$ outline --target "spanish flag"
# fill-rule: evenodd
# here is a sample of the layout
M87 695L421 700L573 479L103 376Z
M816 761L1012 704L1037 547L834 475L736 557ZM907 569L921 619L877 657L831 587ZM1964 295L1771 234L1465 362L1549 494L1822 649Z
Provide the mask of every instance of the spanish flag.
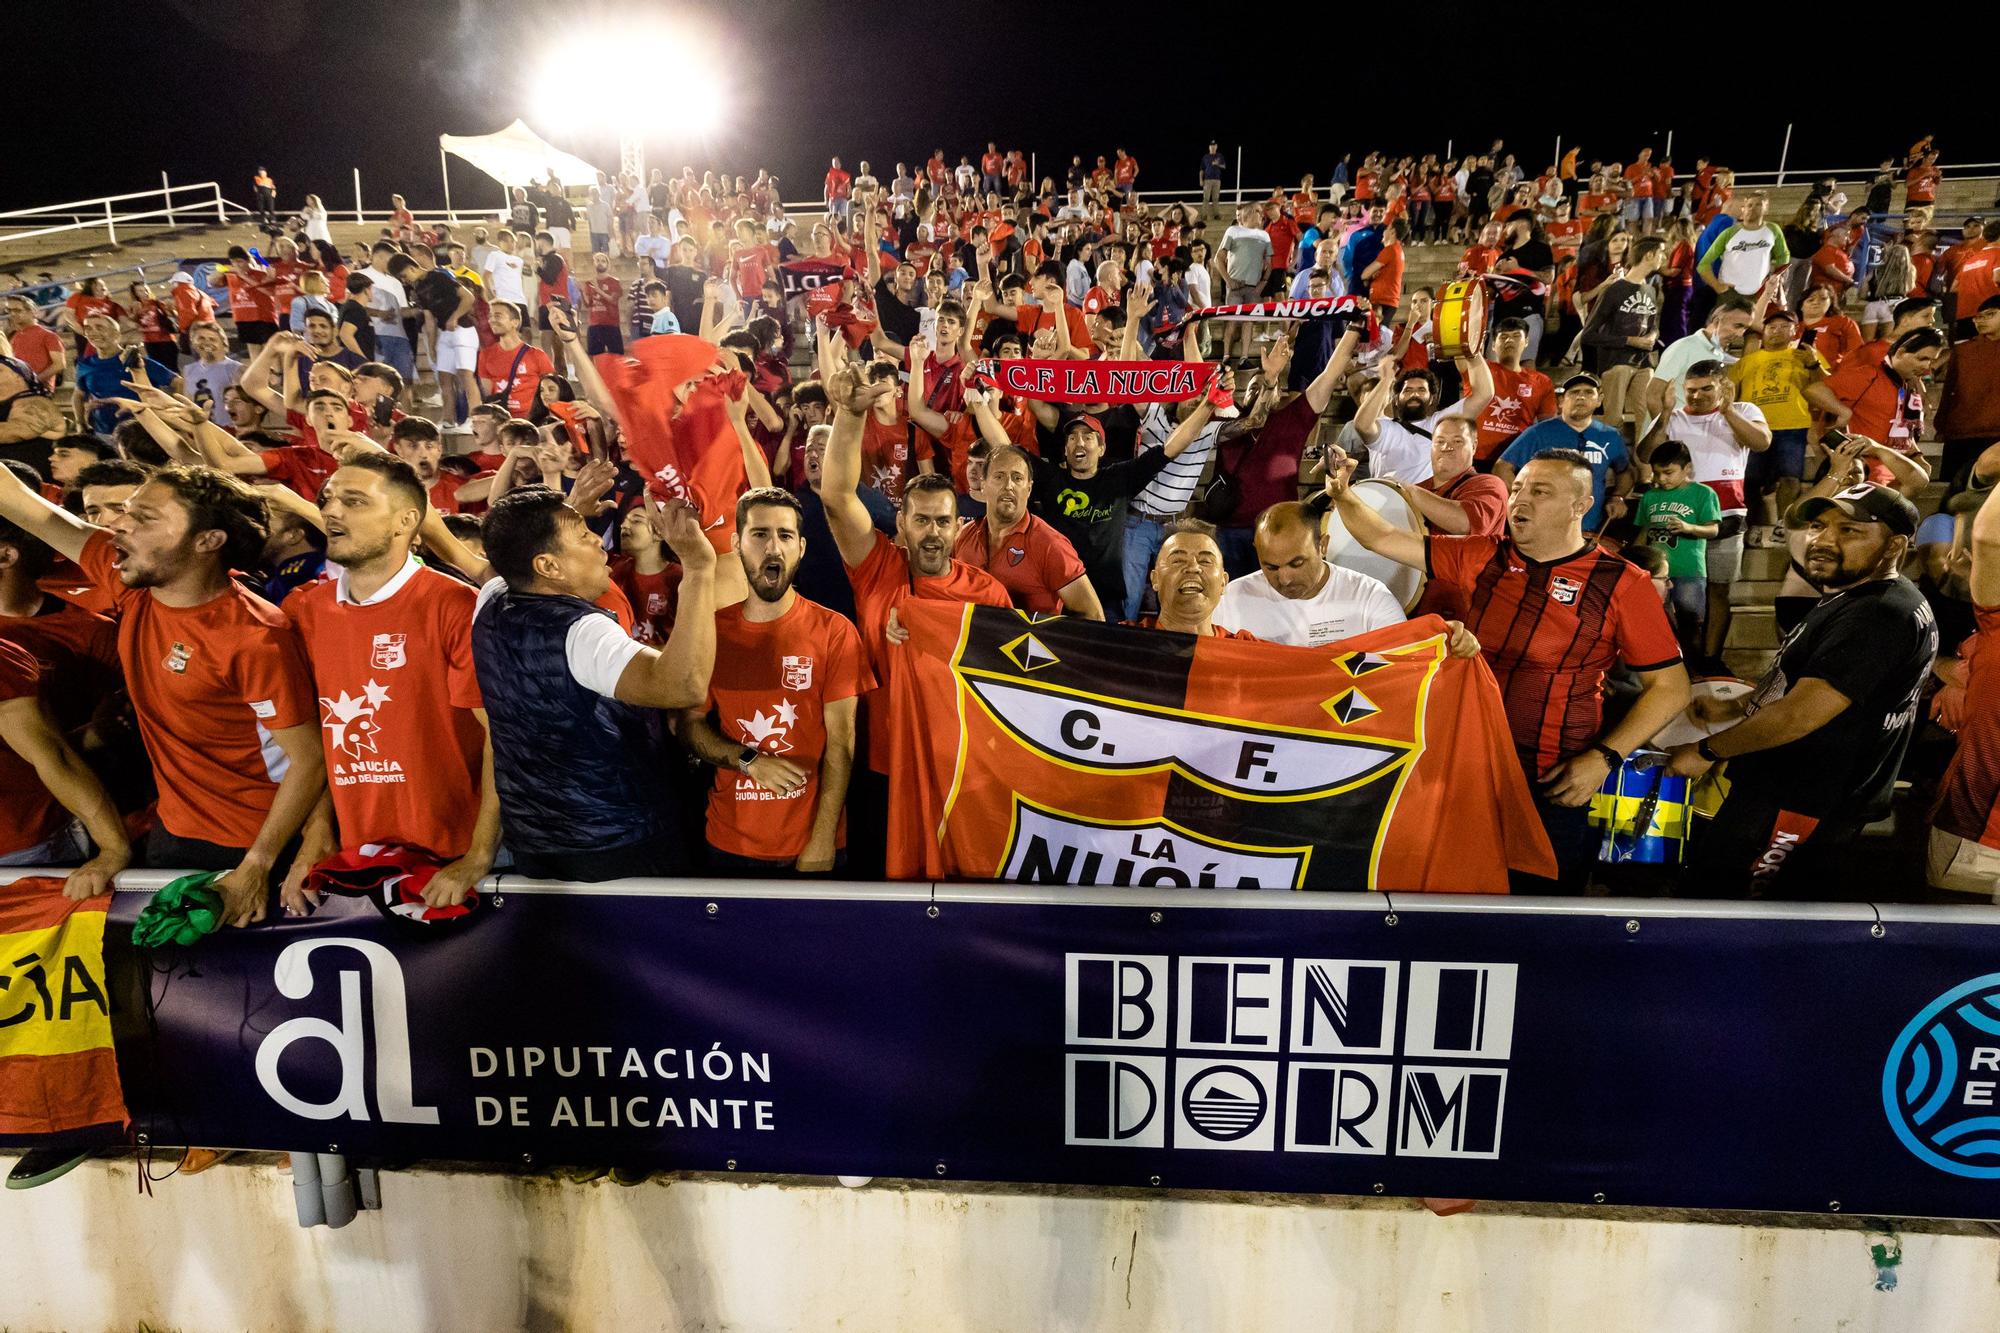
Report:
M1112 626L1066 617L1031 621L1012 611L908 599L898 612L911 637L892 658L886 701L891 709L889 872L898 877L966 878L1069 885L1377 890L1506 893L1509 867L1552 876L1553 856L1512 748L1498 688L1483 661L1448 656L1443 621L1429 616L1314 649Z
M81 903L64 898L59 878L25 878L0 887L0 1141L20 1146L36 1137L102 1126L123 1126L128 1120L114 1054L103 946L109 894Z

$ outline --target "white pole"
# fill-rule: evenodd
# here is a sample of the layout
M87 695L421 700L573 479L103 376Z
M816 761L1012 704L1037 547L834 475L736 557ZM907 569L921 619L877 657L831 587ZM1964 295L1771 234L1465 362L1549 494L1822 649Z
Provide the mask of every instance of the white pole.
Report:
M167 215L167 222L169 227L177 225L175 220L173 198L168 173L163 170L161 174L162 182L162 192Z
M1032 191L1038 191L1039 186L1038 163L1038 154L1031 151L1031 169L1029 175L1029 183Z
M448 159L444 148L440 145L440 154L441 174L443 179L446 210L449 221L455 224L457 220L452 208L449 184Z
M1788 158L1789 142L1792 132L1793 124L1788 122L1786 129L1776 181L1776 185L1781 187L1784 183L1786 163Z
M1239 144L1236 168L1235 193L1236 203L1240 206L1243 201L1243 190L1242 186L1243 170L1243 147Z
M218 223L227 224L226 203L220 189L219 183L213 183L215 194L215 201Z
M1668 161L1672 161L1673 149L1673 137L1674 133L1671 128L1666 135L1664 158Z
M1560 167L1562 159L1562 138L1560 133L1556 136L1555 145L1554 156L1553 160L1556 166L1559 182L1560 178Z
M109 243L114 246L118 245L114 211L111 203L107 200L104 206Z
M1447 161L1455 160L1455 154L1453 153L1454 141L1448 137L1447 146L1447 151L1445 156Z
M355 219L358 224L364 222L361 183L358 167L353 169L353 178L355 194Z

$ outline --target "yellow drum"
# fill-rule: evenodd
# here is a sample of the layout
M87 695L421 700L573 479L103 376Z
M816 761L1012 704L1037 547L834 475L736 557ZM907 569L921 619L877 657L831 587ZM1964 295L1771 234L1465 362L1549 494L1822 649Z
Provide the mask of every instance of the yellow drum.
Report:
M1478 275L1453 281L1442 287L1435 302L1433 314L1434 341L1438 354L1447 358L1482 356L1488 313L1488 298L1485 280Z

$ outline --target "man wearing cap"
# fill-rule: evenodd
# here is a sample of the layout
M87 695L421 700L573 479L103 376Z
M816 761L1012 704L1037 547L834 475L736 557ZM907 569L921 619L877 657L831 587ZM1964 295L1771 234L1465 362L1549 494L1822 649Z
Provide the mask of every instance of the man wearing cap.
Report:
M1105 427L1097 415L1079 412L1061 428L1061 462L1035 457L1032 508L1073 546L1102 608L1122 608L1125 604L1123 549L1128 503L1203 433L1216 408L1206 397L1173 430L1158 449L1147 449L1132 458L1108 465L1101 463L1107 442Z
M1525 429L1494 462L1493 475L1511 490L1518 472L1532 459L1554 450L1575 451L1588 460L1593 480L1593 503L1582 524L1592 535L1626 513L1635 472L1621 431L1595 417L1602 398L1598 377L1586 372L1570 376L1559 388L1559 414Z
M1786 521L1805 536L1803 572L1822 596L1790 635L1756 690L1741 701L1698 700L1695 716L1718 730L1697 744L1673 747L1668 772L1694 778L1728 759L1728 795L1707 833L1695 841L1682 883L1689 891L1705 895L1761 897L1819 895L1841 877L1843 853L1864 825L1888 812L1898 771L1918 721L1921 696L1939 646L1935 619L1922 594L1900 574L1919 520L1914 505L1890 487L1865 482L1799 502Z

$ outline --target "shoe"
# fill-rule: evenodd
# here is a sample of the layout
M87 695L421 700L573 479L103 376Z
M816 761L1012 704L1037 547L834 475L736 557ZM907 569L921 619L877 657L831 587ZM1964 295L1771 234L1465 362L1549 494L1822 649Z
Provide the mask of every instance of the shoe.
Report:
M199 1174L234 1156L234 1150L218 1150L196 1147L190 1147L184 1150L178 1168L178 1174L185 1176Z
M472 429L468 422L448 422L441 427L441 433L445 435L472 435Z
M11 1190L25 1190L46 1184L68 1173L91 1155L88 1150L77 1152L65 1149L35 1148L24 1153L9 1173L5 1187Z
M1773 547L1783 547L1788 545L1788 536L1787 531L1781 523L1770 528L1766 539L1766 545Z

